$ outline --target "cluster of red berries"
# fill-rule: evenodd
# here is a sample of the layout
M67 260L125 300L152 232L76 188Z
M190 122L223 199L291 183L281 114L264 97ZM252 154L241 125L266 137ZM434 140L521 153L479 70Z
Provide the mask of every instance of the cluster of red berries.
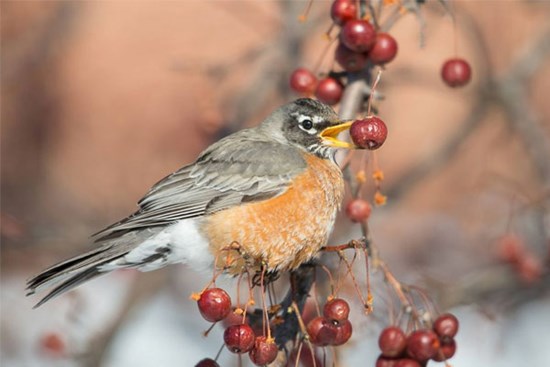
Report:
M317 346L338 346L347 342L350 338L352 334L352 325L348 318L350 310L349 305L346 301L340 298L334 298L326 303L323 309L323 316L314 317L307 325L307 330L311 343Z
M225 330L223 337L227 349L234 353L242 354L248 353L251 361L256 365L261 366L267 365L275 360L278 352L277 346L273 340L269 340L264 336L256 336L254 331L251 326L243 322L242 323L229 325ZM222 288L210 288L202 292L197 302L199 310L204 319L211 322L217 322L229 317L232 309L230 296ZM217 366L217 362L211 359L204 359L196 365L198 367Z
M341 28L338 38L338 44L335 51L334 58L345 72L358 72L365 69L369 65L384 65L390 62L396 57L398 50L398 43L390 34L377 31L370 21L359 16L359 11L356 0L334 0L330 12L333 22ZM297 68L290 77L290 85L293 90L300 94L307 96L314 95L319 100L330 105L334 105L338 103L343 95L344 85L336 73L330 73L319 80L312 71L305 68ZM471 69L469 64L466 60L459 58L453 58L444 62L441 71L441 77L446 84L451 87L459 87L468 83L471 77Z
M334 56L337 63L347 72L357 72L363 70L369 62L375 65L383 65L394 59L398 48L396 40L390 35L386 33L377 33L374 26L367 19L359 19L357 6L355 0L336 0L332 3L331 12L331 17L334 23L341 27L338 44ZM318 80L310 70L303 68L299 68L294 71L290 79L291 88L300 94L309 95L314 94L316 98L325 103L331 105L337 104L342 97L344 86L340 79L330 75Z
M531 251L520 237L514 234L506 234L498 239L497 246L498 255L501 261L508 263L516 272L522 281L528 284L534 283L540 279L544 271L543 261Z
M429 360L441 362L449 359L456 353L456 343L454 338L457 333L459 325L457 318L451 314L443 314L436 319L433 325L432 329L421 329L414 331L407 336L401 328L394 326L389 327L383 330L380 335L378 341L381 353L376 362L376 367L421 367L425 366Z

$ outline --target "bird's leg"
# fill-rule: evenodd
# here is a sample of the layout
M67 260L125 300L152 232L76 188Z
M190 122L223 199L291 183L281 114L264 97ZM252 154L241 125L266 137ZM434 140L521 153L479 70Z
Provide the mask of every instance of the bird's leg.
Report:
M281 317L281 322L275 326L274 332L275 340L280 349L287 349L287 343L295 340L299 330L298 314L302 312L306 301L308 297L313 283L315 279L315 271L316 265L311 263L306 263L290 273L290 279L291 287L280 305L282 312ZM296 307L298 312L295 311Z

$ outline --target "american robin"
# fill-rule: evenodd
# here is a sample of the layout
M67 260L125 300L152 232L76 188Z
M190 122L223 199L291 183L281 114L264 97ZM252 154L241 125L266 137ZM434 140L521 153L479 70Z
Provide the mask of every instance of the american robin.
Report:
M197 269L211 269L214 265L236 275L244 265L260 267L272 272L292 270L314 257L327 242L344 192L343 176L333 157L337 148L350 148L351 144L337 139L337 135L350 127L351 121L341 121L330 107L312 99L302 98L283 106L276 110L257 127L245 129L221 139L202 152L194 163L187 165L158 182L139 202L139 209L128 217L93 235L95 249L52 266L28 281L27 288L30 294L57 285L35 307L97 276L117 269L134 268L143 271L151 271L175 263L186 263Z

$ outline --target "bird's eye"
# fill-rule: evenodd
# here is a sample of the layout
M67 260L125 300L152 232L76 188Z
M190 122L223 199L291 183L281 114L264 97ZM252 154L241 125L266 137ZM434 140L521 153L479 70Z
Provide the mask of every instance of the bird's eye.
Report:
M302 121L301 124L304 129L307 130L311 129L313 127L313 123L310 119L306 119Z

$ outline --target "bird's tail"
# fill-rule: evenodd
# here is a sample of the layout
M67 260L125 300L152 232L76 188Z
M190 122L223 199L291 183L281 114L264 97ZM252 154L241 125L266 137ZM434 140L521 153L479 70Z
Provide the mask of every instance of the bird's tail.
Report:
M73 257L48 268L27 281L26 290L28 291L27 296L34 294L48 288L55 286L49 293L34 306L35 309L53 298L58 296L91 279L109 272L110 270L102 269L102 266L110 263L127 254L134 246L129 246L129 244L110 242L112 243L106 243L86 253Z

